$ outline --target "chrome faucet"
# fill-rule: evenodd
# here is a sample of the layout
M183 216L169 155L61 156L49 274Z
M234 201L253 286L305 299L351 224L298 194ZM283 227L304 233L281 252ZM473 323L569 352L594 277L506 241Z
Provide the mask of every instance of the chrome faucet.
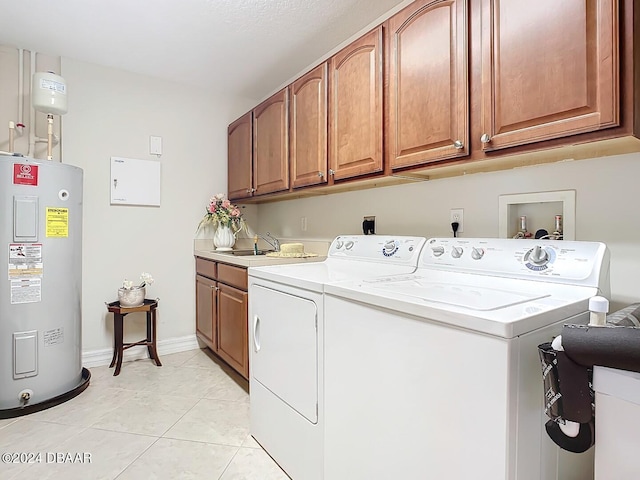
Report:
M268 232L266 232L266 236L265 236L258 234L256 235L269 244L276 252L280 251L280 244L279 240Z

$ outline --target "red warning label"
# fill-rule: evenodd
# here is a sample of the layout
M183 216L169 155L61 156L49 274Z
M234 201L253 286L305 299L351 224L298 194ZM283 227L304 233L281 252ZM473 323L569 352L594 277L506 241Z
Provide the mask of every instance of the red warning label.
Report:
M13 183L17 185L27 185L38 186L38 165L22 164L14 164L14 168Z

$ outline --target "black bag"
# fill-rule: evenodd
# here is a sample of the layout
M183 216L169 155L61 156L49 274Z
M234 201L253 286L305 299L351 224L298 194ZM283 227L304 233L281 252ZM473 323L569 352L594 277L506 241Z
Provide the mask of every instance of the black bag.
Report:
M594 393L592 387L592 370L574 362L562 351L556 351L548 342L538 346L542 369L545 400L545 413L550 419L545 425L547 433L554 442L563 449L576 453L581 453L587 450L594 444L595 438L594 405ZM577 436L571 437L565 434L560 428L559 424L565 424L566 420L581 424Z

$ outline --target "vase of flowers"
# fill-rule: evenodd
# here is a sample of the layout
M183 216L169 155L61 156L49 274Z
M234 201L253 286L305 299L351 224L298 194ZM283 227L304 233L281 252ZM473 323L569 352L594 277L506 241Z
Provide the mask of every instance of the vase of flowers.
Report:
M132 281L125 279L122 286L118 291L118 300L121 306L128 308L135 307L143 305L146 294L146 286L151 285L154 281L153 277L150 274L143 272L140 277L140 283L134 285Z
M230 251L235 243L236 235L239 231L246 228L246 224L239 207L233 204L226 198L224 194L220 193L211 198L207 206L205 215L198 226L198 232L204 225L211 225L215 230L213 241L217 251Z

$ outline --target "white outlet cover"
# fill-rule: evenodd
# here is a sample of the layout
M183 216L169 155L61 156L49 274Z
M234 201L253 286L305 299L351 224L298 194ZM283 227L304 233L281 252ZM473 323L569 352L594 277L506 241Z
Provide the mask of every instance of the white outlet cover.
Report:
M148 152L152 155L161 155L162 153L162 137L156 136L150 136L150 152Z
M459 224L459 227L457 233L463 233L464 231L464 210L462 209L451 209L450 212L450 223L452 223L457 220ZM453 232L453 231L450 226L451 232Z

